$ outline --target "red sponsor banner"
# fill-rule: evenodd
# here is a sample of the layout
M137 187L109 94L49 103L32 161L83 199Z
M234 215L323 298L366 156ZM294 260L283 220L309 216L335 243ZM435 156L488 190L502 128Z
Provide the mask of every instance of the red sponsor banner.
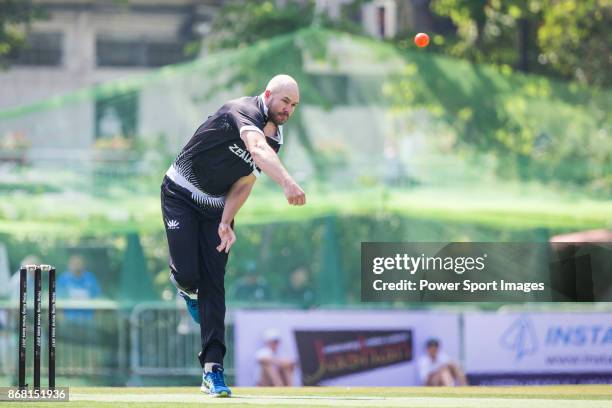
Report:
M322 381L360 372L370 371L374 369L411 361L413 357L413 338L411 330L328 330L324 331L304 330L296 330L294 334L300 361L302 384L308 386L317 385Z

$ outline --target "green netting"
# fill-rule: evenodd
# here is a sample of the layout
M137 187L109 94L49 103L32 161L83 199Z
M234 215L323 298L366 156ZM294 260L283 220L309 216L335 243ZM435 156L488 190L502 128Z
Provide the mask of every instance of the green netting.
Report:
M202 120L228 98L260 92L268 79L277 72L289 72L301 83L301 107L287 126L287 145L283 154L288 166L304 181L313 179L359 188L385 184L394 187L468 185L497 187L510 181L543 183L610 198L612 141L609 115L612 93L562 84L539 77L528 77L438 56L399 49L370 40L317 29L307 29L246 48L211 54L189 63L164 68L145 75L121 79L29 105L0 112L0 136L18 138L19 147L1 149L5 159L21 159L34 164L53 164L78 171L76 180L70 178L72 173L48 176L65 187L81 183L95 193L126 182L125 178L151 176L149 180L137 180L139 185L154 186L162 170ZM33 189L53 188L48 181L33 182Z
M159 185L167 167L198 125L228 99L261 92L271 75L288 72L298 80L301 90L301 105L286 126L282 160L308 194L308 205L300 209L288 207L279 188L264 176L237 219L239 239L228 274L228 286L241 276L243 259L254 258L279 294L290 273L301 264L307 264L316 282L311 283L325 304L355 301L359 241L364 240L495 240L540 239L533 231L547 229L548 233L610 227L612 208L612 154L611 119L612 93L481 66L340 33L311 28L238 49L206 55L192 62L163 68L147 74L120 79L50 99L0 112L0 233L9 246L23 245L48 251L84 239L119 241L124 234L139 232L151 272L165 274L165 246L159 206ZM272 239L279 229L289 231L279 240ZM168 281L160 277L157 288L159 292Z

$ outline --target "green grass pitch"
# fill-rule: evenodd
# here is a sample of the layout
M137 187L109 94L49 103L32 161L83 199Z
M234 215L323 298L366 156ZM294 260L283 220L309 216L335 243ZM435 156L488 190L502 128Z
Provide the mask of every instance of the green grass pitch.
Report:
M612 385L571 386L516 387L471 387L449 388L397 387L315 387L293 388L257 388L233 387L234 397L229 399L212 398L201 393L197 387L113 388L83 388L75 387L70 389L70 402L50 404L55 408L66 407L74 408L78 407L89 408L152 407L167 408L219 405L230 407L374 407L481 408L571 408L579 407L596 408L612 408ZM42 406L40 403L11 403L3 402L2 407Z

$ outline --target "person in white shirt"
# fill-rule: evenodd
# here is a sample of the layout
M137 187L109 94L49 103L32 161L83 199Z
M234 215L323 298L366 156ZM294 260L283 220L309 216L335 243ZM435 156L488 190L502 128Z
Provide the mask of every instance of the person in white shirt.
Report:
M293 386L293 381L295 365L294 361L288 358L283 358L278 355L278 352L281 339L280 333L277 329L270 328L265 331L263 337L265 345L256 352L255 357L259 366L257 386Z
M418 363L419 376L422 384L428 386L446 386L467 385L467 381L463 372L457 363L451 360L449 356L445 353L440 351L440 342L436 339L429 339L426 343L426 353L419 358Z

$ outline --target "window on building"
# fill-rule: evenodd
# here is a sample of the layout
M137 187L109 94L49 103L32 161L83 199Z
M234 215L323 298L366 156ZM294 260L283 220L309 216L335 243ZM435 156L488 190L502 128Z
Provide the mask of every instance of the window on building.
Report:
M108 97L101 97L96 100L95 107L95 133L96 139L109 138L121 138L128 139L134 137L137 129L138 121L138 92L128 92Z
M380 6L378 7L377 8L377 22L378 34L380 38L385 38L386 32L385 28L386 18L386 9L384 6Z
M40 66L59 66L62 64L63 52L63 34L60 32L33 32L28 35L25 45L17 49L10 52L8 56L9 63L13 65Z
M100 37L96 41L96 45L97 65L101 67L160 67L166 65L182 62L188 59L184 53L184 44L179 41L153 41L131 40L123 40Z
M145 60L144 49L139 41L125 41L103 40L98 39L96 42L96 46L97 66L124 67L132 67L145 66Z
M157 67L169 64L181 62L187 60L184 56L184 46L179 43L150 43L148 47L147 54L149 66Z

